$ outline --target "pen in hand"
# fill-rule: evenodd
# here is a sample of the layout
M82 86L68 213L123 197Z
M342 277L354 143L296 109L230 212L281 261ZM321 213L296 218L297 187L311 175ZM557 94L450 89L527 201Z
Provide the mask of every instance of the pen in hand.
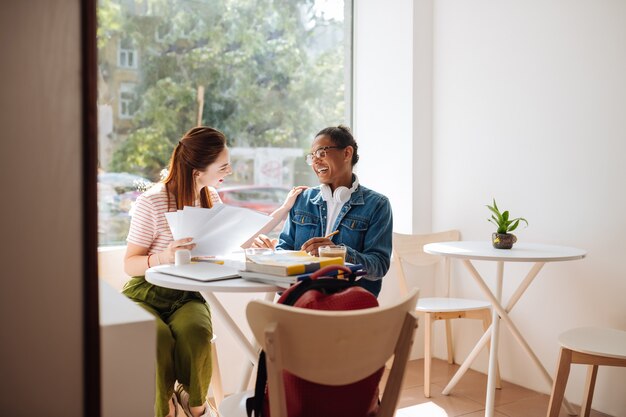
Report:
M318 252L317 247L320 245L319 240L322 239L331 239L335 235L339 233L339 230L335 230L335 231L322 237L315 237L303 243L300 250L307 252L311 255L318 256Z
M339 230L335 230L335 231L323 237L326 239L328 239L335 235L339 233Z

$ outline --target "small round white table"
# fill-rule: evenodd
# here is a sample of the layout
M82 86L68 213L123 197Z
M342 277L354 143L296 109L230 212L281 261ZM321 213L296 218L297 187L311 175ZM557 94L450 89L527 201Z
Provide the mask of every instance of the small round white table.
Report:
M431 254L460 259L492 305L492 323L467 358L442 392L446 396L452 389L467 370L480 351L491 338L485 412L485 417L494 417L495 389L498 345L499 339L499 324L501 318L513 335L533 361L540 369L545 380L552 386L552 379L508 315L542 268L546 262L567 261L581 259L586 256L586 251L579 248L519 242L511 249L494 249L490 241L456 241L450 242L431 243L424 246L424 251ZM502 290L504 266L505 262L534 262L530 270L511 297L506 307L502 306ZM471 262L476 260L497 262L496 286L493 292ZM564 400L564 404L569 414L576 414L569 403Z
M266 293L265 300L272 301L276 293L285 289L270 284L248 281L241 278L237 278L206 282L165 274L152 269L147 269L145 276L146 281L159 286L179 290L199 292L217 315L242 348L252 364L256 364L258 357L258 349L244 334L214 293L220 292L233 293ZM245 370L240 384L239 391L245 390L253 367L249 367Z

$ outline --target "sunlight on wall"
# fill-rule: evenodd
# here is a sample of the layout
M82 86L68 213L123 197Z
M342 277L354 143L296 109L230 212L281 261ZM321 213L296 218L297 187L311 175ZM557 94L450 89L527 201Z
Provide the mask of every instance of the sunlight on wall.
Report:
M396 417L413 417L417 416L440 417L448 417L448 415L444 409L432 402L424 403L400 409L398 409L396 413Z

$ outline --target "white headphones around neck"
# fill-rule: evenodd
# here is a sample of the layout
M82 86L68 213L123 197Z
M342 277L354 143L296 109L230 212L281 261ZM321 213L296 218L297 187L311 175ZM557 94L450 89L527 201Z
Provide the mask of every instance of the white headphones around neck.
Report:
M351 194L355 191L358 186L358 179L355 175L355 180L350 189L344 186L337 187L334 192L332 192L330 186L326 184L321 184L320 189L322 196L323 200L328 202L332 200L338 203L343 204L347 202L350 198Z

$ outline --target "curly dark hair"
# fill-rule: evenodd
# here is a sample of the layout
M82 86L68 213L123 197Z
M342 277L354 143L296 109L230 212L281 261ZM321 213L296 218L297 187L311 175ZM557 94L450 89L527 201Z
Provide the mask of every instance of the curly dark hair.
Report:
M358 150L358 145L351 132L350 128L344 125L338 125L325 128L316 134L316 137L324 135L329 137L335 145L344 148L351 146L353 149L352 161L351 162L353 167L357 163L359 159Z

